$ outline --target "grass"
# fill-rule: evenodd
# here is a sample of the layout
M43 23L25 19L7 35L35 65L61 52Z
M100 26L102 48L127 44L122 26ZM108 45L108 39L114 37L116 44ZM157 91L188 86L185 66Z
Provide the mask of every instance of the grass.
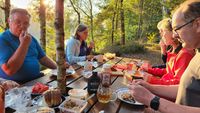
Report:
M146 52L142 53L138 53L128 54L123 54L122 57L132 58L144 60L148 60L152 65L158 64L162 64L161 56L160 51L161 50L153 50L148 48Z
M162 64L160 49L160 48L159 44L151 43L145 43L135 42L131 42L129 43L125 43L127 44L122 46L120 45L110 45L104 48L100 53L105 53L107 52L116 53L117 55L118 56L130 58L140 59L143 60L147 60L153 65L158 64Z

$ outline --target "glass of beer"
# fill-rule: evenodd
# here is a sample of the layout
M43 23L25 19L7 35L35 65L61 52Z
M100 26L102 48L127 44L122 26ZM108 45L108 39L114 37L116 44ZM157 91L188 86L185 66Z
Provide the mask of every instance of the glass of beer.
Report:
M97 91L97 98L99 102L103 103L107 103L111 101L115 101L117 98L117 94L115 92L114 93L110 87L102 86L104 85L100 84Z

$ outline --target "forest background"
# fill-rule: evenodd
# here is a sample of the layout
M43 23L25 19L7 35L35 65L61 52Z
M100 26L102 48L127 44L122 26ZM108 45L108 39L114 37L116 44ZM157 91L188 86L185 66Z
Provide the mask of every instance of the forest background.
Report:
M75 28L79 23L83 23L89 26L89 33L88 42L94 39L95 43L95 47L94 54L102 54L108 52L113 52L120 56L131 56L134 54L141 54L146 57L149 57L153 54L152 58L155 58L155 56L152 50L158 50L156 55L156 59L150 59L153 63L161 62L157 56L161 53L158 52L160 48L158 44L160 39L159 32L157 28L157 23L164 18L171 17L171 12L181 3L186 0L64 0L64 24L65 40L69 39L69 38L73 33ZM30 2L27 7L32 16L31 21L31 25L29 31L36 37L47 54L49 56L55 60L56 58L55 30L54 26L55 8L55 0L29 0ZM13 0L0 0L0 33L8 28L7 20L9 13L12 8L16 7L15 4L11 4ZM19 5L21 0L18 0Z

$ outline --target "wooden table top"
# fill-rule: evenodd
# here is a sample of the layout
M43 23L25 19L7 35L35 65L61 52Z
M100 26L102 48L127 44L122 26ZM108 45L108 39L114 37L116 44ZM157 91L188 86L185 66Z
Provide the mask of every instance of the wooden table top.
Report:
M94 97L89 100L88 99L88 104L86 108L85 108L83 112L86 113L98 113L103 110L104 112L105 113L143 113L144 111L144 107L142 106L137 106L133 105L123 102L118 99L115 101L105 104L98 102L97 98L95 95ZM76 64L72 66L76 71L76 73L72 75L68 75L67 78L66 86L67 90L74 88L77 88L87 90L87 79L85 78L80 74L83 69L84 68ZM42 77L26 83L22 85L25 86L32 86L37 82L39 82L50 85L54 87L57 87L57 83L56 78L58 78L54 75L51 75L49 69L46 70L42 72L46 75ZM126 88L126 87L122 82L124 78L123 76L112 76L111 80L112 84L111 87L114 91L120 88ZM99 63L97 68L100 68L105 63L120 64L127 63L135 59L124 58L120 57L117 57L108 61L102 62L104 63ZM10 109L11 108L6 108L6 113L11 113L15 111Z

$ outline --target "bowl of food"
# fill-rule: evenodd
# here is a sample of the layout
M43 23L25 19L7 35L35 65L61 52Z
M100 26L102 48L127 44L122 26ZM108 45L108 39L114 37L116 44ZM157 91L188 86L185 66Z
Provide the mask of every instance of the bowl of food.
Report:
M86 90L80 89L71 89L71 91L70 89L68 93L70 97L81 99L85 99L85 98L87 95L88 94Z
M47 107L40 107L38 108L36 113L55 113L54 109Z
M81 113L87 105L88 102L85 101L80 99L70 97L69 95L64 102L60 104L59 108L61 113Z

